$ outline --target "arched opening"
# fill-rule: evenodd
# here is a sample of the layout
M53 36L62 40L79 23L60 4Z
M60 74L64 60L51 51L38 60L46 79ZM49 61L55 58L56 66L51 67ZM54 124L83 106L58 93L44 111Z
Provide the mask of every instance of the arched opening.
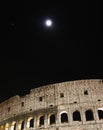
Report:
M16 130L16 122L14 125L14 129L12 130Z
M33 117L30 121L30 128L33 128L34 126L34 119Z
M81 119L80 112L76 110L77 111L73 112L73 121L81 121Z
M99 120L102 119L103 119L103 110L98 110L98 114Z
M39 119L39 125L40 127L44 125L44 116L41 116Z
M33 128L34 126L34 118L33 117L29 117L27 121L27 128Z
M24 128L24 119L21 123L21 130L25 129Z
M67 123L68 121L68 117L67 113L62 113L61 116L61 123Z
M86 121L90 121L94 120L93 111L92 110L88 110L85 112L86 120Z
M0 128L0 130L5 130L4 125L1 125Z
M5 128L5 130L9 130L9 123L6 123Z
M16 130L16 122L14 121L13 123L12 121L11 130Z
M18 123L18 130L24 130L24 120L20 120Z
M55 118L55 114L52 114L50 117L50 125L55 124L55 120L56 122Z

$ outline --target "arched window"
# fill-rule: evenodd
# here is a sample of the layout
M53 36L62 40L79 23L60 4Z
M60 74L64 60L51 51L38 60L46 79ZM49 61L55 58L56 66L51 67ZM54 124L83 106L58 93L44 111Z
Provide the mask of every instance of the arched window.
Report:
M39 122L39 126L43 126L44 124L44 116L41 116Z
M81 119L80 112L76 110L77 111L73 112L73 121L81 121Z
M13 130L16 130L16 123L15 121L14 128Z
M16 130L16 123L17 122L13 121L11 126L11 130Z
M98 113L99 119L103 119L103 110L98 110Z
M50 117L50 125L53 124L55 124L55 115L53 113Z
M24 119L21 123L21 130L25 129L24 128Z
M5 128L5 130L9 130L9 125L10 124L6 123Z
M4 125L1 125L0 128L0 130L4 130L5 129Z
M30 127L28 128L33 128L34 126L34 119L33 117L30 121Z
M92 110L88 110L85 112L86 120L86 121L90 121L94 120L93 111Z
M27 120L27 128L33 128L34 126L34 118L33 117L29 117Z
M62 113L61 116L61 123L67 123L68 121L68 117L67 113Z

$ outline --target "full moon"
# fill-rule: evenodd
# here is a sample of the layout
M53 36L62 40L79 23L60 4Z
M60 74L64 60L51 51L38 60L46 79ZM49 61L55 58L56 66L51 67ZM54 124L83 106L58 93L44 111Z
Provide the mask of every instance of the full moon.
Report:
M51 27L52 25L52 20L48 19L45 21L45 25L48 27Z

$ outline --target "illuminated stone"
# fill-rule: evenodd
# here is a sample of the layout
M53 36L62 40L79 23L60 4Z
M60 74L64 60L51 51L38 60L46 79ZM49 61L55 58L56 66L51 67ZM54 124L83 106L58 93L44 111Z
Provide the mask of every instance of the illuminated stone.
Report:
M22 97L18 95L15 96L5 101L0 104L0 130L29 130L33 129L40 130L38 129L47 130L103 130L103 83L101 79L93 79L89 80L83 80L71 81L53 84L48 85L37 88L30 90L30 93ZM62 98L61 94L62 92L64 96ZM78 113L79 117L77 118L76 116ZM86 91L89 93L85 94L85 92ZM88 115L88 113L92 115L92 116ZM42 100L39 99L42 97Z

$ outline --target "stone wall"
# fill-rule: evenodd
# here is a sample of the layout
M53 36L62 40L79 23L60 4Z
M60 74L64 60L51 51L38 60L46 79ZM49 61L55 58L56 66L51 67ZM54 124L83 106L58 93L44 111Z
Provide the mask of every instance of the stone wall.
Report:
M17 95L5 101L0 104L0 130L28 130L32 129L39 130L39 129L46 130L95 130L103 130L103 81L100 79L90 79L88 80L82 80L72 81L54 84L52 84L44 86L30 90L29 94L22 97L21 97Z

